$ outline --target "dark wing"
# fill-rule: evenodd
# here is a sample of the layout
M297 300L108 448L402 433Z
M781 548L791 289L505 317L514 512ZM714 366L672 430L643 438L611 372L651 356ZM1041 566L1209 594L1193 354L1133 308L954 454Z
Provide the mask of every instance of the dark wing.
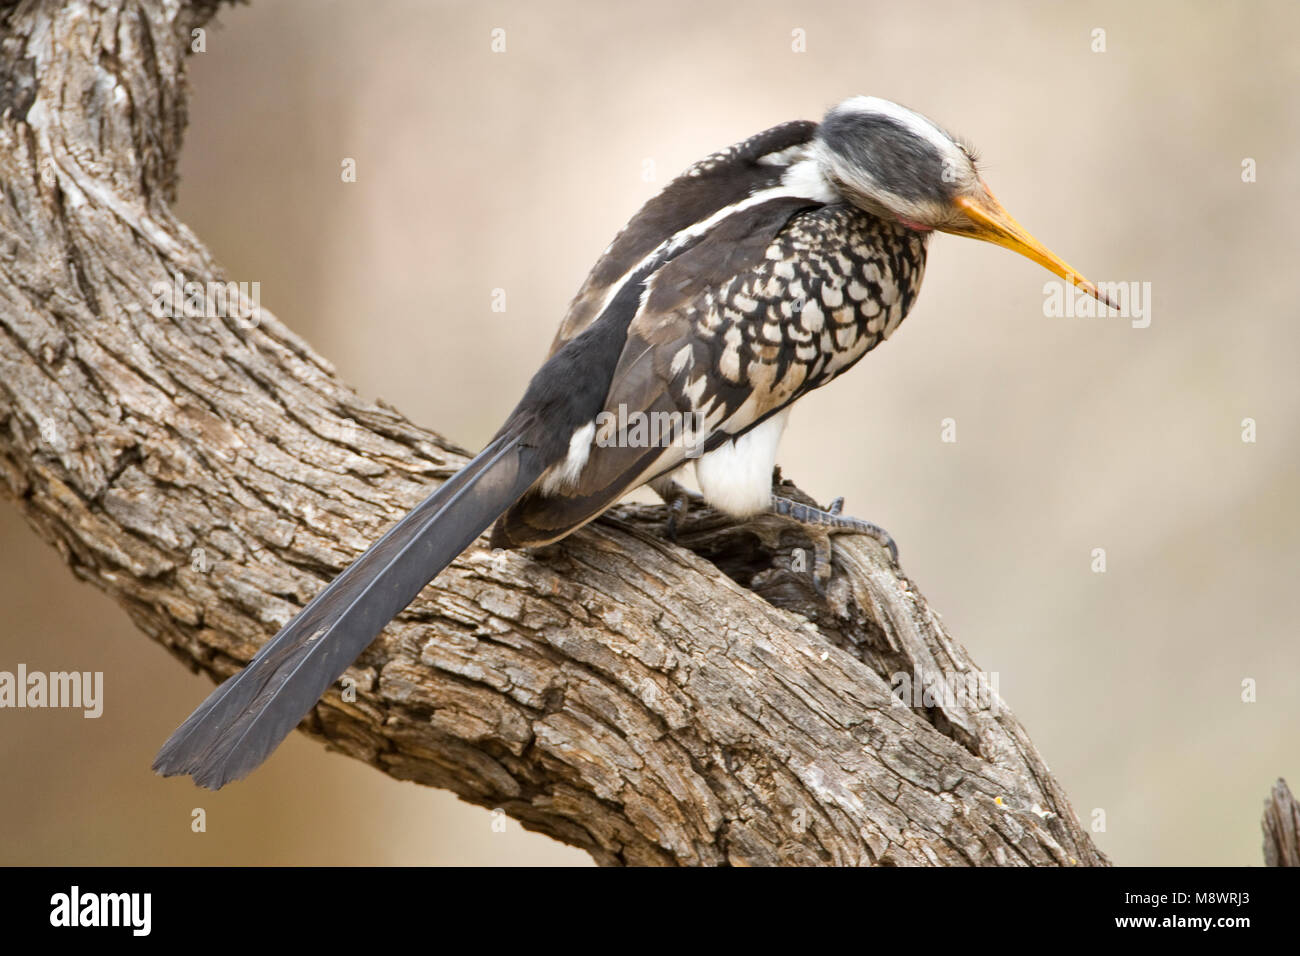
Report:
M808 121L793 121L776 126L695 163L643 206L605 250L573 300L551 346L552 354L591 325L602 313L612 291L650 254L678 233L761 190L774 187L802 147L810 142L818 125Z
M892 226L847 204L818 205L805 199L773 199L726 218L701 241L655 271L627 333L587 463L573 483L560 487L536 485L500 519L493 539L499 543L538 544L557 539L597 516L630 490L688 461L693 441L648 445L609 433L609 423L628 419L631 410L650 416L676 413L700 431L690 437L706 452L742 434L809 391L830 381L890 334L910 309L924 269L925 239L918 234Z

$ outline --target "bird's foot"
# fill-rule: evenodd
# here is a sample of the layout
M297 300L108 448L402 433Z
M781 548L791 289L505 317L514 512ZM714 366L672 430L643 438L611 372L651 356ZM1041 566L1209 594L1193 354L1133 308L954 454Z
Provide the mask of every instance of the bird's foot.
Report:
M703 502L703 496L671 479L653 483L651 487L663 500L667 506L668 516L665 528L665 535L669 541L677 542L678 521L689 509L693 502Z
M843 497L838 497L824 510L778 495L772 495L771 512L827 534L863 534L872 537L888 550L894 562L898 562L898 549L891 535L876 524L843 514Z

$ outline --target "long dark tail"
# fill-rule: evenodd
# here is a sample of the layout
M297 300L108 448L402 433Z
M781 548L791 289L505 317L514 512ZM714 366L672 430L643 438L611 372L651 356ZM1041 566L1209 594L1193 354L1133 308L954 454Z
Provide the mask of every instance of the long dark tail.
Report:
M328 688L402 609L534 483L549 463L538 449L515 434L500 435L466 466L396 524L312 600L240 672L222 683L166 741L152 767L163 775L191 774L198 785L214 789L244 777L260 765L311 709Z

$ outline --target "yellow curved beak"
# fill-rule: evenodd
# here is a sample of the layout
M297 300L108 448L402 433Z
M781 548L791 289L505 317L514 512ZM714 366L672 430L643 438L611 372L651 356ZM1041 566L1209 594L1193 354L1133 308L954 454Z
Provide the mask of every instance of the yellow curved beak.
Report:
M1115 308L1114 304L1090 282L1036 239L1013 218L986 189L982 197L960 197L954 201L974 225L974 229L953 230L955 234L965 235L1000 245L1033 260L1058 276L1083 290L1109 308Z

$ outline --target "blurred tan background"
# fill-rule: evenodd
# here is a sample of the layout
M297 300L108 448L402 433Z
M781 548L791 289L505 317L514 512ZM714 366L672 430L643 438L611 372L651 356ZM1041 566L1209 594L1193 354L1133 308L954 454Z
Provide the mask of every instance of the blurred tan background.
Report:
M1259 864L1261 801L1279 774L1300 790L1299 564L1300 318L1295 286L1300 190L1300 9L1294 3L699 3L259 2L223 12L192 64L191 126L183 156L180 213L237 281L260 281L263 303L315 345L366 397L381 396L469 448L485 442L520 394L588 267L637 206L694 159L788 118L817 118L838 98L869 92L916 107L978 145L988 181L1008 210L1090 278L1152 282L1152 326L1133 330L1125 319L1044 319L1041 269L996 247L940 236L933 241L924 294L900 332L847 376L797 407L780 456L787 474L824 501L843 493L849 512L880 522L899 542L905 566L1024 723L1086 822L1105 811L1098 843L1119 864ZM109 599L75 580L7 503L0 503L0 668L104 670L107 704L99 721L59 711L0 711L0 863L290 863L587 864L585 855L509 824L498 834L488 812L386 777L295 735L260 772L214 796L148 771L155 748L210 689L132 627ZM207 808L207 833L190 833L190 809ZM344 157L357 160L358 183L339 182ZM939 441L943 418L956 419L958 442ZM1258 443L1241 442L1244 417L1258 421ZM490 53L490 31L505 28L506 53ZM1256 159L1258 183L1242 183L1241 162ZM507 290L507 313L489 310L495 288ZM1107 573L1089 568L1096 547L1107 549ZM1257 681L1257 703L1241 702L1245 679ZM1092 29L1105 29L1106 52L1092 53ZM793 30L806 31L806 53L791 51Z

